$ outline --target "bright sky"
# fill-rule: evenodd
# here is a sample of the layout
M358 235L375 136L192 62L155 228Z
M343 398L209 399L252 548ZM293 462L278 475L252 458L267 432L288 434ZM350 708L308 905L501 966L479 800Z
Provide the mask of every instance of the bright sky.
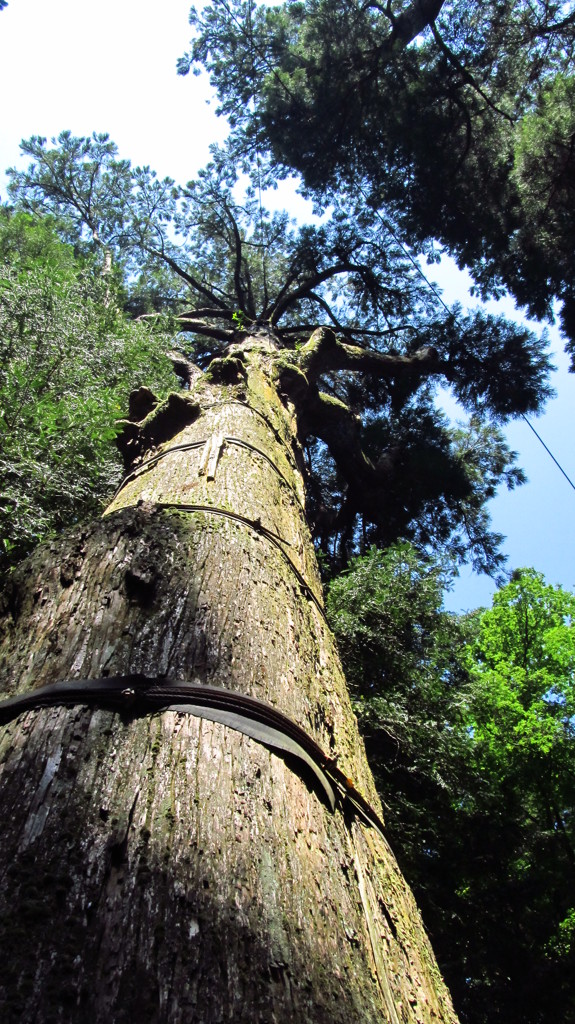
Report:
M33 134L51 137L68 128L77 136L106 131L119 146L121 156L137 164L150 164L161 176L168 175L182 183L192 178L209 157L209 143L223 140L226 124L216 118L205 82L197 77L177 77L174 65L189 43L188 0L100 0L96 5L70 0L9 0L9 5L0 15L0 198L7 198L2 170L19 162L19 141ZM544 573L548 581L575 589L575 494L526 425L522 420L508 428L507 436L530 480L528 485L497 497L491 507L494 528L508 537L504 546L511 568L531 566ZM554 383L559 395L533 424L575 483L575 464L572 411L575 405L575 375L569 375L559 341L554 339L555 361L561 368ZM465 570L447 604L456 611L488 603L494 586ZM464 298L458 277L450 272L441 281L447 302Z

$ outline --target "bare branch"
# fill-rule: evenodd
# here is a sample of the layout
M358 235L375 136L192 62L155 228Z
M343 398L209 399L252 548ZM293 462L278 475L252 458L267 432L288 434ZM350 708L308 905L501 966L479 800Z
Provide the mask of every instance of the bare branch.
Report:
M182 331L198 334L218 340L226 342L230 342L235 338L235 331L219 327L214 324L206 323L202 320L188 319L179 315L176 319Z
M192 287L220 309L226 310L229 308L227 303L222 302L212 290L200 282L187 272L182 269L175 260L162 250L150 249L149 254L162 260L180 277Z

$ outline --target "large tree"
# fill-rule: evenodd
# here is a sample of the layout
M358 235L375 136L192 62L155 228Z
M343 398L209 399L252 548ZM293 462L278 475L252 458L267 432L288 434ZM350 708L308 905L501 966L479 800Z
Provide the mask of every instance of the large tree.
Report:
M562 299L562 323L571 347L575 336L575 283L573 257L574 106L573 52L575 28L574 4L543 0L490 0L482 4L468 0L403 0L365 3L354 0L305 0L301 3L256 4L251 0L217 0L190 14L195 36L189 53L179 63L183 74L196 63L208 68L221 100L221 109L254 149L271 147L276 159L302 173L308 186L321 191L334 187L361 188L415 247L431 246L436 239L472 272L479 287L488 294L506 288L537 317L551 316L554 299Z
M11 575L2 606L0 664L5 695L16 695L0 712L7 727L2 738L2 862L9 865L3 918L4 1014L8 1021L450 1021L454 1016L410 896L382 834L375 795L323 606L310 528L310 508L318 524L332 514L351 544L359 526L391 535L402 529L418 531L423 545L476 516L478 545L490 556L481 498L512 464L488 419L536 407L546 394L546 358L530 334L493 318L430 318L412 266L383 238L366 208L335 209L329 222L293 232L284 217L265 218L257 189L243 206L234 199L229 168L221 159L181 194L145 169L130 178L130 189L103 191L107 209L94 241L127 267L159 259L185 289L169 301L185 300L180 326L200 339L170 357L184 387L161 402L146 388L135 389L120 436L127 476L101 521L75 529L39 549ZM485 425L458 449L432 405L433 381L447 379ZM56 197L64 231L71 231L69 196L100 183L99 166ZM51 198L42 179L46 163L30 173L26 189L31 207ZM326 465L334 486L313 484L313 470ZM186 231L183 247L176 248L175 232Z
M132 474L103 519L41 549L11 577L2 619L2 675L6 693L35 693L30 702L45 700L41 687L68 680L59 702L75 706L30 711L9 724L2 737L2 860L9 868L3 895L3 1017L9 1021L248 1020L366 1021L454 1019L414 906L384 840L346 801L331 814L324 789L301 778L296 755L285 762L236 730L246 718L245 696L267 702L256 708L267 744L279 711L286 713L339 762L316 767L325 778L341 771L377 806L330 633L325 624L319 579L302 503L304 495L295 407L278 393L276 338L251 333L229 347L225 359L214 360L186 397L176 396L141 420L150 392L136 392L127 440L146 459ZM225 688L224 718L235 730L180 713L187 697L182 680ZM153 717L136 713L147 687L139 672L159 688L150 708L174 708ZM106 709L112 697L128 690L124 717ZM210 694L222 712L222 691ZM78 692L78 679L97 680Z

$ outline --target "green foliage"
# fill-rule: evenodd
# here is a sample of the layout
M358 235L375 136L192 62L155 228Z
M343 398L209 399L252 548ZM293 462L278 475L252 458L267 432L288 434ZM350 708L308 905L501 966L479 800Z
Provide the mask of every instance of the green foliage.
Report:
M449 575L444 566L424 561L407 545L352 561L349 571L330 583L328 613L339 643L369 757L384 802L390 839L415 893L461 1019L468 1024L544 1024L573 1018L575 1007L575 960L573 888L575 869L575 595L546 583L534 570L520 570L495 596L492 608L459 620L441 610L442 588Z
M22 270L48 270L61 276L72 275L81 267L72 246L63 242L57 229L57 221L49 216L38 218L21 211L16 212L3 205L0 209L0 262Z
M521 199L522 215L516 244L527 267L526 277L532 277L543 264L549 280L566 278L567 286L562 293L563 305L561 316L564 333L569 340L568 349L575 354L575 285L572 277L573 255L573 239L575 232L575 77L558 72L551 80L543 83L537 104L519 123L515 135L513 179Z
M364 516L359 530L355 522L337 517L342 500L342 478L324 450L316 446L313 453L314 484L310 491L310 515L315 524L316 539L334 571L341 568L349 557L370 544L385 548L401 537L413 543L419 551L436 552L459 563L467 561L478 571L486 571L501 578L504 559L499 550L503 537L492 531L486 504L501 484L511 489L523 482L525 476L515 463L516 453L509 449L499 428L474 416L467 425L452 426L432 405L433 397L420 388L419 395L397 409L392 397L389 409L382 399L378 413L372 413L362 432L363 446L368 457L375 461L385 452L394 465L385 493L385 515L371 524ZM336 520L338 528L329 527Z
M116 419L125 413L128 394L133 387L146 383L167 391L172 367L162 354L169 342L165 335L126 321L110 298L109 285L74 258L73 249L60 241L51 222L1 210L0 231L0 473L3 481L0 508L0 533L3 567L26 553L40 538L100 509L120 476L120 461L113 444Z
M519 765L524 776L528 765L536 787L542 786L541 773L544 765L545 785L569 785L568 793L556 794L554 801L559 808L572 801L575 795L567 768L575 748L575 597L563 590L546 585L541 575L524 569L501 591L494 596L493 608L481 617L479 635L473 650L473 672L476 679L475 717L474 724L476 748L484 766L509 775Z
M419 873L424 881L429 850L435 850L440 839L442 810L447 813L454 790L458 791L469 755L470 739L467 727L467 671L460 654L468 635L468 623L442 610L443 592L455 573L451 563L422 558L411 544L399 544L384 551L374 548L364 557L353 559L348 570L330 582L327 603L328 619L337 639L354 705L385 808L392 839L400 844L402 861L410 866L411 881Z
M473 694L469 720L473 738L473 753L479 784L468 800L467 820L471 826L467 860L462 866L459 886L476 917L475 924L493 964L485 964L482 998L485 1020L551 1021L572 1019L575 1008L575 993L572 982L575 953L572 945L573 885L575 870L575 595L549 585L533 570L518 570L509 584L495 595L492 608L478 616L477 636L467 655ZM488 938L496 932L499 938L489 953ZM486 871L487 839L493 844ZM487 1012L496 997L497 1015Z
M94 133L90 138L75 137L68 131L63 131L49 150L46 138L34 136L23 142L21 148L33 160L26 172L8 171L12 179L9 190L25 209L37 214L48 212L56 216L62 228L69 232L70 237L80 239L87 237L94 246L113 245L122 231L123 221L123 208L131 183L128 162L117 160L117 148L107 135Z
M575 950L575 908L570 908L564 920L559 923L556 936L549 942L549 953L553 956L563 959L572 958Z

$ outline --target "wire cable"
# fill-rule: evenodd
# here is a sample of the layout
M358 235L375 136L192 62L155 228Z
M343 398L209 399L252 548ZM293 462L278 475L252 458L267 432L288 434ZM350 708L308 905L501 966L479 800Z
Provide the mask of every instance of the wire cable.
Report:
M570 485L573 490L575 490L575 485L560 464L534 427L524 414L521 414L522 417L555 464Z
M429 280L415 259L401 240L388 223L382 216L378 210L374 210L375 215L380 222L383 228L388 232L421 277L431 292L450 316L454 315L434 285ZM575 485L528 418L523 412L520 415L567 481L574 491ZM359 190L366 203L369 202L365 193L361 187Z

